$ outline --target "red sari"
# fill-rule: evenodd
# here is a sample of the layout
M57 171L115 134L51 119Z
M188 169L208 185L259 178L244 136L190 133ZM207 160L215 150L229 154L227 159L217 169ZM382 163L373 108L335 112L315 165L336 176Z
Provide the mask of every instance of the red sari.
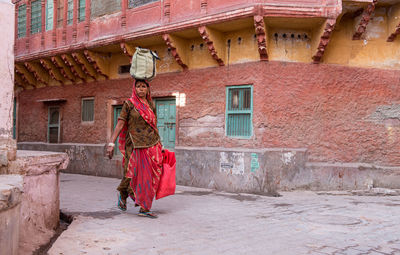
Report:
M141 148L133 149L132 154L126 159L129 160L126 177L131 179L130 185L135 196L135 203L147 210L151 209L153 198L155 197L158 187L162 170L162 147L160 143L155 144L157 145L147 148ZM155 130L158 132L156 124L156 116L149 106L141 101L137 95L135 87L130 100L143 119ZM119 135L119 148L123 156L123 166L125 161L125 147L127 131L127 121ZM150 92L147 96L147 100L150 104L151 102Z

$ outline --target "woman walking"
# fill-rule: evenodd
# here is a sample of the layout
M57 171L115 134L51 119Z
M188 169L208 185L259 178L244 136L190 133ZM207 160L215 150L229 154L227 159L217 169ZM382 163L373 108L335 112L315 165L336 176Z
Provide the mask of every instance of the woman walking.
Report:
M124 177L117 189L119 191L118 206L124 212L127 208L126 203L128 196L134 200L136 206L141 206L138 215L157 219L157 215L150 211L159 183L162 170L162 147L157 128L157 120L154 103L151 99L149 84L143 80L137 80L136 79L131 98L124 102L118 121L107 147L107 152L110 159L112 158L114 151L114 144L119 134L119 148L123 156Z

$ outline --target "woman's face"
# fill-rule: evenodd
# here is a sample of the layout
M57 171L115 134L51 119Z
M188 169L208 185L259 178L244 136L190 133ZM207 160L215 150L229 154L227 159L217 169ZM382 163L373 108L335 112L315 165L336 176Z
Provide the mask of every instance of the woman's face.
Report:
M148 94L148 89L147 85L143 82L137 82L135 87L136 91L137 94L139 98L146 98L147 92Z

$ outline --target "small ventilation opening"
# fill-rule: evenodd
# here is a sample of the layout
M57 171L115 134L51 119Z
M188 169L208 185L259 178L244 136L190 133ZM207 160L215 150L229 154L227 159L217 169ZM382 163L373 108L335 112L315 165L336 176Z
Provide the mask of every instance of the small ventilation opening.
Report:
M129 73L130 71L130 65L123 65L119 66L119 68L118 73L121 74Z

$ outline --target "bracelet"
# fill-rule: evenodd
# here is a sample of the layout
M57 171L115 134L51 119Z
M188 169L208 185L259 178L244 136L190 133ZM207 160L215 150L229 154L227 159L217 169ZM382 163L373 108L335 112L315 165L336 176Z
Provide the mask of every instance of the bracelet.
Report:
M115 144L110 142L109 144L108 142L108 146L115 147Z

